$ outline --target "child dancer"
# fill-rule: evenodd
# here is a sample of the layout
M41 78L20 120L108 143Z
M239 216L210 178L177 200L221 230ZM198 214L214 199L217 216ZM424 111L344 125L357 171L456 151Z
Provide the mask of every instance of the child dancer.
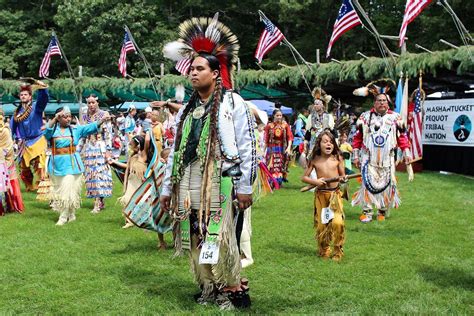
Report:
M108 163L115 166L126 168L124 182L124 195L118 201L125 207L129 202L132 196L135 192L145 180L145 173L147 169L147 156L149 140L149 134L147 134L147 142L143 136L133 136L129 144L129 148L131 152L131 156L128 160L127 164L120 162L115 159L109 159ZM125 224L122 228L126 229L134 226L135 225L126 218L125 219Z
M163 149L163 139L164 131L163 124L159 121L160 115L158 111L154 109L151 115L151 122L152 134L154 138L155 142L156 149L158 152L158 154L161 158L161 153Z
M343 253L343 246L345 237L344 228L344 217L342 200L338 182L326 182L325 179L337 177L341 177L345 179L344 165L344 161L341 155L334 136L329 130L324 130L318 137L316 143L310 156L311 160L302 178L302 181L316 186L314 201L314 225L316 229L316 238L318 242L319 255L323 258L329 258L331 253L330 245L332 241L334 249L332 255L333 260L338 261L342 259ZM310 178L313 169L317 175L317 179Z
M75 212L80 206L81 201L82 177L84 170L84 166L79 154L76 149L80 139L99 132L99 126L110 119L108 112L99 120L93 123L71 127L71 113L68 107L56 109L55 117L51 120L47 126L44 134L46 138L50 143L51 149L51 157L48 163L48 173L51 177L53 185L53 196L52 209L60 213L59 219L56 224L60 226L72 221L76 220Z
M166 164L168 160L168 157L171 151L170 148L166 148L162 150L160 154L160 161L161 163ZM164 239L164 234L157 232L159 241L158 248L158 249L163 250L167 249L167 245Z
M342 155L344 159L345 169L346 174L355 174L352 170L352 162L351 158L353 150L351 145L347 142L348 138L348 134L346 131L342 131L340 135L340 145L339 147L342 153Z

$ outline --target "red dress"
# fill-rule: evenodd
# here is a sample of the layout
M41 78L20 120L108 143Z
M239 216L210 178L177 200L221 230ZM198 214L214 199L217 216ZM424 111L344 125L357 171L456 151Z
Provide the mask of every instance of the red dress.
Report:
M0 182L1 180L0 189L5 201L0 200L0 216L5 214L7 212L15 212L22 213L24 210L24 206L20 189L20 186L14 161L13 144L9 128L5 126L0 126Z
M293 136L289 124L282 122L281 123L271 122L265 128L265 141L267 150L266 153L266 162L273 177L281 184L284 178L286 179L289 156L285 152L289 142L293 141Z

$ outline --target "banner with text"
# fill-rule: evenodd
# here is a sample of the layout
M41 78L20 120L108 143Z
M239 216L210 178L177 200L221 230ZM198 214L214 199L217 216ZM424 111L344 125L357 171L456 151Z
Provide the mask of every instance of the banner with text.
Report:
M424 118L423 143L425 145L458 146L474 146L474 134L472 131L472 127L474 119L474 99L450 99L446 100L427 100L424 104L425 114Z

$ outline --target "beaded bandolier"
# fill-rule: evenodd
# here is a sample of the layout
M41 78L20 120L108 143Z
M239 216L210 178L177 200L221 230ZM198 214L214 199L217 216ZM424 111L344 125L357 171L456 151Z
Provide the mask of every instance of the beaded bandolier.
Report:
M44 171L46 160L46 154L47 143L42 132L43 120L42 116L49 99L47 85L41 82L33 80L34 85L22 85L19 92L27 91L31 96L33 93L32 87L38 88L36 101L30 101L20 105L14 114L10 123L13 137L20 140L19 147L16 160L19 162L21 171L21 178L25 184L27 191L32 191L36 190L39 180L45 176ZM34 184L34 175L30 168L32 167L38 178Z

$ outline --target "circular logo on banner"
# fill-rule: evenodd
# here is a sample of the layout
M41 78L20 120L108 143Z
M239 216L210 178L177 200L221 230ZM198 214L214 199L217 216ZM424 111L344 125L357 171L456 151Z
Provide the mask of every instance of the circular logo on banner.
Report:
M467 140L471 132L472 128L472 123L468 116L466 115L460 115L460 116L456 118L455 123L454 121L453 132L455 137L459 142L463 142Z

